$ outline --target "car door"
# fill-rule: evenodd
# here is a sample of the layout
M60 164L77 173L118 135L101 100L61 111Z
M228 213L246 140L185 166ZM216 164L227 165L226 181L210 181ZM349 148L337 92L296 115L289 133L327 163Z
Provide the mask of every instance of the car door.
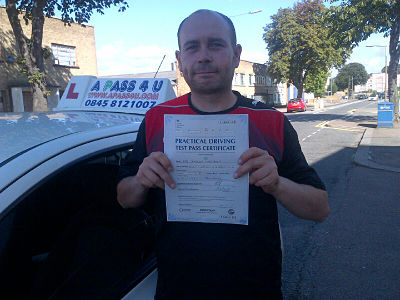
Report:
M72 136L49 142L29 150L0 167L0 177L9 179L0 189L0 283L3 296L19 299L28 298L39 277L50 258L57 264L66 258L63 252L71 256L76 250L74 245L82 245L82 243L69 243L65 238L71 231L71 222L77 228L76 223L77 215L90 211L94 206L95 211L101 211L101 215L96 215L96 223L99 218L102 223L97 233L96 248L99 243L103 245L112 238L117 237L122 231L115 229L109 215L127 214L116 207L115 191L116 179L119 165L130 150L136 137L136 132L120 132L107 129L100 135L84 137L84 133L78 137ZM141 250L139 259L135 260L135 268L130 268L127 260L122 278L118 278L113 287L103 291L113 298L129 298L141 295L140 299L154 299L156 279L156 264L152 250L149 246L144 254ZM115 264L108 261L100 252L96 260L91 259L89 267L103 266L113 268ZM135 234L135 240L140 246L141 240L148 240L144 234L138 238ZM100 279L111 271L105 269L97 273ZM93 234L86 234L83 244L87 245ZM69 276L75 285L80 280L78 276ZM109 242L107 248L108 253L112 253L114 248ZM61 255L53 254L57 247L62 250ZM63 291L64 279L56 291ZM81 255L77 259L73 256L72 261L77 261L78 268ZM122 273L114 268L113 272L118 275ZM128 212L135 216L138 212ZM103 226L106 219L107 226ZM130 247L131 242L126 240ZM93 291L89 290L87 296ZM92 245L92 251L96 251ZM65 250L71 247L71 251ZM139 260L141 265L136 264Z

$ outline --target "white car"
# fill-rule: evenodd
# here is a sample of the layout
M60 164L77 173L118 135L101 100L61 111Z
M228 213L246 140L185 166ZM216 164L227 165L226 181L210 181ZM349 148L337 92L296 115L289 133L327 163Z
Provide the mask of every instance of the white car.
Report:
M378 95L376 94L371 94L368 98L368 100L378 100Z
M132 148L145 110L134 107L121 112L122 107L118 108L118 102L113 108L101 105L85 108L86 104L92 104L94 100L88 98L92 86L100 84L103 91L112 87L118 79L79 78L73 77L59 106L62 110L38 113L0 113L0 279L16 277L21 286L15 286L15 293L28 288L34 279L38 269L45 260L73 216L85 203L78 201L76 195L85 194L93 201L116 201L114 197L117 171L121 161ZM150 253L138 272L136 270L124 283L117 297L127 299L154 299L157 276L156 261ZM102 93L95 103L104 103L107 96L109 104L118 96L129 99L130 103L143 102L139 105L150 107L149 93L142 97L142 93L113 90L109 94ZM169 92L165 94L158 90L157 103L168 100L174 96L169 93L172 89L168 80L164 80L164 86ZM19 238L20 248L12 253L15 260L15 268L8 256L9 244L14 243ZM51 220L55 220L57 224L52 225ZM148 83L152 83L155 79L149 79ZM72 104L68 110L68 100ZM29 232L24 235L27 227Z

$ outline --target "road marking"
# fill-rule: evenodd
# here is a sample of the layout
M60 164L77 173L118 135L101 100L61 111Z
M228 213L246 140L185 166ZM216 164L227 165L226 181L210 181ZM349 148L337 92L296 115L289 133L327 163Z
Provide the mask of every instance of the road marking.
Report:
M314 135L318 133L322 128L320 128L320 129L314 132L306 137L302 139L302 142L306 140L308 138L312 137L312 135Z
M343 127L344 128L338 127L325 127L328 129L340 130L344 131L357 132L362 132L365 130L363 129L351 129L356 127L353 127L349 128Z
M357 127L333 127L328 125L330 121L325 121L316 125L316 127L330 129L346 131L355 132L362 132L365 130Z
M316 125L316 127L323 128L330 122L328 121L324 121Z
M314 111L313 114L318 114L327 110L330 110L346 106L361 102L365 101L363 100L358 100L356 101L352 101L341 104L329 106L327 106L322 109L318 111Z
M357 110L355 109L353 109L349 111L348 110L347 114L355 114L353 113Z

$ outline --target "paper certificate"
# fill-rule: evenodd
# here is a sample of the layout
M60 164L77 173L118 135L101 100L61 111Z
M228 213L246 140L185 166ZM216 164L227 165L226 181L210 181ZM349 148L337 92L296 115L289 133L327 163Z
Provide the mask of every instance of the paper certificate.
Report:
M167 221L182 221L216 223L248 224L248 203L249 183L248 174L236 180L232 177L238 166L238 159L243 152L248 149L249 142L248 135L248 115L164 115L164 152L172 162L174 170L171 174L176 183L176 189L170 189L166 184Z

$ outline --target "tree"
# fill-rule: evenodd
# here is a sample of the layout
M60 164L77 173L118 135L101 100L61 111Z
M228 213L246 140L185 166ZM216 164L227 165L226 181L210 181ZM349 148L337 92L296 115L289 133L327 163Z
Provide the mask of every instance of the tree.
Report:
M304 87L306 91L310 93L314 93L315 98L316 97L320 97L325 94L326 88L326 84L329 74L329 73L325 71L321 71L314 74L310 74L306 79Z
M386 67L385 66L381 69L381 73L385 73L386 71ZM400 74L400 65L399 63L397 70L397 74Z
M378 32L390 37L389 48L390 59L388 69L388 83L389 101L394 102L394 121L400 122L399 109L399 103L397 85L397 72L400 55L400 1L396 0L373 0L369 1L359 0L331 0L331 2L340 2L340 6L332 6L329 10L329 19L332 23L332 34L344 40L351 49L357 46L361 41L365 40L373 33Z
M283 81L294 84L298 91L300 97L303 92L303 86L307 81L307 77L327 73L332 66L338 67L341 66L349 55L347 50L340 46L340 40L336 40L330 37L329 32L329 25L325 21L325 14L327 9L323 4L323 0L304 0L295 4L293 8L280 9L277 14L271 16L272 22L265 27L263 38L266 43L269 54L268 71L270 75L279 81Z
M335 82L339 90L350 89L355 85L363 85L368 81L369 75L363 65L359 63L351 63L346 65L340 69L338 74L335 79Z
M74 0L65 1L59 0L6 0L6 10L16 41L20 57L18 61L23 67L23 71L32 87L33 93L33 111L43 111L47 110L46 72L44 68L44 49L42 48L43 32L43 28L45 17L50 17L55 16L56 12L59 12L63 21L67 24L74 22L81 24L88 22L91 16L94 11L104 15L104 9L108 8L112 5L119 6L119 11L124 11L128 6L127 2L123 0L98 0L94 1ZM23 15L23 19L28 25L30 22L32 28L30 39L25 35L22 28L20 15Z

